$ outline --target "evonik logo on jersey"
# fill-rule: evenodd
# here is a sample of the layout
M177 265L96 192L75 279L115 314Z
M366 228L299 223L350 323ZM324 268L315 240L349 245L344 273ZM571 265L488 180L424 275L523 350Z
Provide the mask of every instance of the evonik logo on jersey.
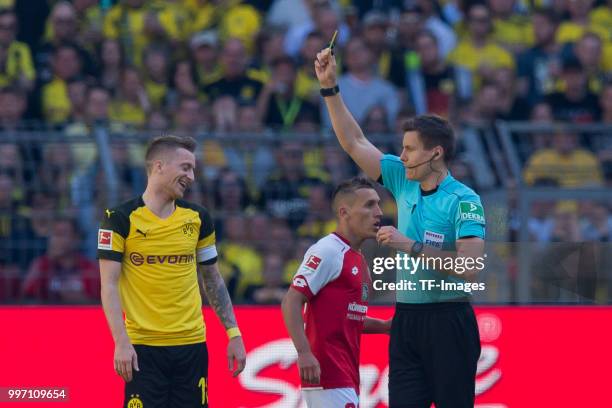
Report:
M132 252L129 256L131 263L137 266L145 264L186 264L193 263L195 259L194 254L162 255L144 255L140 253L136 252Z

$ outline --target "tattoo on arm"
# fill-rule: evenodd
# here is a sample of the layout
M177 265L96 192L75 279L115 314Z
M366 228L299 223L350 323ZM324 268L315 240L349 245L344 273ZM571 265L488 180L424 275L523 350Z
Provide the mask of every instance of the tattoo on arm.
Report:
M218 269L217 265L201 265L199 269L202 279L203 288L210 304L226 329L237 326L232 304L229 294L224 281Z

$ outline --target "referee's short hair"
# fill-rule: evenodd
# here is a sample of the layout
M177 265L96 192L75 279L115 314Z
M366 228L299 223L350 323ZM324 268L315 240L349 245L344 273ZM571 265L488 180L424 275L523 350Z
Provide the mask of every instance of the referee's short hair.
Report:
M149 175L153 164L153 161L159 157L163 153L169 150L175 150L173 149L183 148L193 153L196 148L196 141L190 137L183 137L171 135L165 135L154 138L148 145L145 155L145 161L147 172Z
M342 182L336 187L332 195L332 207L335 213L338 209L338 204L340 200L346 197L354 194L357 190L366 188L369 189L375 189L375 185L370 179L363 177L357 176Z
M447 120L435 115L419 115L406 121L403 126L403 132L416 131L425 148L429 150L437 146L441 146L444 151L444 160L447 164L455 157L455 138L453 129Z

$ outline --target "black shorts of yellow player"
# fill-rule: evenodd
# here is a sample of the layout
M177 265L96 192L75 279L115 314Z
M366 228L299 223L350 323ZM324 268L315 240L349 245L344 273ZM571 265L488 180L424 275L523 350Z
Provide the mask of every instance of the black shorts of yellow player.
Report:
M173 346L160 346L134 345L138 360L139 371L133 370L133 379L125 384L124 408L208 408L208 354L206 342L193 344Z

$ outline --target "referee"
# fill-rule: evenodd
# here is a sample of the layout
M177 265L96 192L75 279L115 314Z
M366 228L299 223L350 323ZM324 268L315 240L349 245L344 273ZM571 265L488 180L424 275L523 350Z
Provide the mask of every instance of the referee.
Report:
M124 407L169 408L208 407L208 355L202 311L202 292L204 292L227 331L229 339L227 354L230 369L237 375L245 368L246 353L227 290L217 267L217 255L213 222L207 210L201 206L180 200L194 179L196 145L194 139L164 136L155 139L150 143L145 156L148 178L147 186L143 195L104 212L98 235L98 249L102 286L102 305L115 343L114 362L115 371L125 380Z
M413 281L413 290L398 291L396 310L392 324L389 348L389 408L429 408L433 402L437 408L470 408L474 407L476 367L480 352L479 334L475 317L467 292L459 290L444 290L444 283L465 284L475 279L477 271L474 264L478 257L482 263L484 248L485 218L479 196L472 190L452 177L447 166L454 153L454 136L450 124L436 116L418 116L405 123L401 156L385 155L367 140L342 100L336 81L336 61L328 47L318 54L315 67L335 133L342 147L370 178L378 180L392 193L397 203L399 231L391 226L382 227L376 236L379 242L413 258L428 262L434 258L451 259L453 264L439 262L430 269L397 270L397 281ZM452 265L469 258L473 259L469 270L460 270Z

